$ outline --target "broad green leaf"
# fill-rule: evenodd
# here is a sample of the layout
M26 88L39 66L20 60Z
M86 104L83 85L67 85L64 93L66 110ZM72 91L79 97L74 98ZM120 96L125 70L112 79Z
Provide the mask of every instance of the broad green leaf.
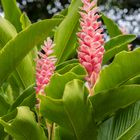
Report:
M68 11L68 8L67 8L63 10L57 14L54 15L53 18L63 18L67 15Z
M12 76L12 82L14 77L19 79L18 84L19 82L22 86L23 85L24 88L33 83L34 81L34 69L32 65L32 60L28 57L30 56L26 56L24 59L16 69L15 73L14 71L14 76ZM0 25L1 27L1 31L0 33L2 37L1 40L3 42L3 46L2 46L3 48L6 43L17 35L17 33L14 27L7 21L3 18L0 18L2 20L0 20L2 24Z
M50 120L55 122L62 127L63 127L71 133L73 133L74 139L72 140L83 140L96 139L96 126L91 115L92 113L91 105L87 98L88 96L88 90L85 88L84 83L78 80L73 80L66 85L62 99L54 99L48 96L45 97L45 96L40 95L39 97L41 100L41 105L40 110L43 115L44 116Z
M107 28L107 30L109 34L109 35L111 38L122 34L122 33L118 26L113 20L109 18L105 15L102 13L102 17L103 21Z
M129 80L124 84L128 85L135 84L140 84L140 75L137 75L137 76Z
M30 56L26 56L22 61L18 67L16 69L14 73L15 74L14 77L20 80L18 80L19 85L22 85L24 89L26 87L27 87L35 81L34 78L35 80L34 75L34 69L32 65L32 60L28 57ZM7 44L6 43L17 35L17 33L14 27L12 29L12 25L9 22L2 18L1 19L0 17L1 21L3 21L3 24L1 24L2 30L2 36L1 40L4 44L3 45Z
M117 138L117 140L126 140L131 139L129 140L133 139L132 140L138 136L140 135L140 120L139 120L129 128L126 130L124 134Z
M20 20L21 12L19 8L17 6L16 0L1 0L2 4L4 10L5 18L11 22L15 27L18 33L19 32L22 30Z
M24 91L23 92L15 101L11 106L9 110L10 111L11 111L15 109L17 108L15 107L22 106L27 106L31 108L33 108L34 107L36 102L35 93L34 85L32 85L29 87Z
M59 70L56 71L60 74L64 74L69 71L74 67L78 65L78 63L75 63L67 65Z
M31 25L31 22L25 13L23 13L20 18L20 21L22 25L22 29L24 29Z
M140 74L140 49L137 49L131 52L126 52L124 51L117 54L113 62L108 66L104 67L100 74L100 78L96 85L94 89L95 93L105 90L107 90L113 88L118 87L134 77Z
M47 140L47 139L42 128L38 125L35 119L35 117L33 113L33 112L30 111L28 107L18 107L17 109L17 113L16 117L12 120L6 121L2 119L0 119L0 123L4 126L5 131L9 134L14 138L17 140Z
M15 27L8 21L5 19L1 17L0 18L0 51L4 46L11 38L16 36L17 34Z
M104 45L106 51L105 52L103 60L103 64L105 63L113 57L118 53L121 51L125 50L129 50L128 49L127 43L128 44L137 38L136 37L135 35L120 35L118 36L113 38L106 43L105 46Z
M66 129L59 126L58 125L55 129L55 131L54 140L74 140L75 138L73 134L66 130Z
M0 140L4 140L5 136L7 135L5 131L4 133L4 128L0 123Z
M75 45L77 40L76 33L78 31L79 21L79 17L80 17L78 12L80 7L82 3L81 0L73 0L71 4L68 9L68 13L67 15L61 23L58 28L55 34L54 39L56 45L54 49L54 51L56 55L58 60L57 62L58 64L65 61L66 60L71 56L75 49L76 51L76 47Z
M26 14L24 13L23 13L20 18L20 21L22 25L22 29L24 30L25 29L32 24L30 20ZM34 59L37 58L37 50L38 52L36 45L28 55L30 55L30 58L33 64L31 65L33 66L27 66L30 67L35 67L35 63ZM34 72L35 71L31 72L34 73ZM25 61L27 62L26 59ZM32 75L31 73L30 75ZM22 64L21 63L21 65L22 65ZM23 63L23 65L24 65L24 64ZM26 68L27 68L27 67L26 66ZM27 71L28 71L28 70L27 69ZM33 75L33 77L34 77L34 76Z
M22 89L20 85L19 86L19 81L17 81L17 80L14 76L13 74L8 80L8 82L10 85L12 90L13 100L15 100L19 95Z
M20 77L21 80L23 84L25 90L25 88L26 88L35 82L35 76L34 72L35 74L35 69L32 61L33 61L30 56L31 55L27 55L22 61L21 59L21 63L16 67L18 68L15 68L17 76Z
M107 51L114 48L124 45L131 43L132 41L136 39L136 35L132 35L130 34L128 35L121 35L114 37L107 42L106 42L104 47L106 51Z
M0 117L6 114L7 113L10 106L5 100L1 94L0 97Z
M1 60L0 67L0 85L4 82L18 65L21 61L29 52L33 47L41 41L42 41L48 36L51 34L53 28L58 25L61 21L62 20L56 19L52 19L54 20L49 19L51 20L44 20L37 23L33 24L27 28L23 31L18 34L15 38L9 41L6 45L0 52L0 62Z
M139 135L139 128L136 127L139 125L140 115L140 102L138 102L126 108L121 110L113 117L109 119L102 124L101 123L98 136L98 140L107 140L111 139L112 140L118 140L122 138L124 140L125 140L125 137L128 140L133 139L131 138ZM128 133L129 132L131 133Z
M78 63L78 60L76 59L72 59L67 61L66 61L58 65L57 64L56 70L59 71L59 70L64 68L65 67L70 64Z
M114 114L120 109L121 109L125 108L133 103L134 103L139 100L140 100L140 86L138 85L129 85L125 86L121 86L121 87L106 91L99 93L90 98L91 101L93 106L94 115L96 122L99 122L104 120L108 117L112 116Z
M72 80L75 79L84 79L84 78L86 74L85 70L80 66L79 64L78 69L80 69L81 73L80 74L79 70L75 70L77 69L77 66L72 69L68 72L64 74L60 75L62 74L55 73L52 77L50 83L46 86L45 91L47 95L56 99L58 99L62 98L64 90L66 83L67 83ZM57 88L57 93L56 91ZM79 75L78 73L79 71Z
M86 73L86 72L85 68L80 64L78 63L74 63L72 64L66 65L65 67L57 71L59 74L64 74L68 72L69 71L76 73L74 74L80 75L78 76L82 78L85 77Z

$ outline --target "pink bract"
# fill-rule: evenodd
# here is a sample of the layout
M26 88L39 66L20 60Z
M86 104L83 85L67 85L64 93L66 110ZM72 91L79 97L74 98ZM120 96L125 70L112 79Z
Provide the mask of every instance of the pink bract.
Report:
M90 0L82 0L83 5L84 6L80 8L80 16L81 14L80 23L81 28L80 30L77 34L79 42L78 56L80 63L84 66L87 71L88 75L87 75L86 79L90 88L92 88L98 79L101 68L102 61L104 52L104 46L103 48L104 42L104 35L101 33L103 33L102 24L99 20L100 16L98 13L99 11L97 7L96 8L97 1L93 0L95 1L90 2Z
M49 83L50 79L54 72L55 68L55 64L56 60L55 56L52 56L53 50L54 45L51 39L49 38L47 38L47 41L44 41L44 46L42 46L42 51L44 51L43 53L41 52L37 53L39 54L39 58L37 58L36 69L36 91L37 95L39 93L43 93L44 95L44 90L46 85Z

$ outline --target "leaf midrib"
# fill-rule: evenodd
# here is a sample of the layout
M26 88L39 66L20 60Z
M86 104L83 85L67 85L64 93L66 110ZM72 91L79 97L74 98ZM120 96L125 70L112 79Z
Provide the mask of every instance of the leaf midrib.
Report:
M67 115L72 128L75 136L77 140L81 140L80 139L78 136L77 132L76 131L76 127L75 129L74 124L69 113L66 108L64 104L64 108L65 112Z

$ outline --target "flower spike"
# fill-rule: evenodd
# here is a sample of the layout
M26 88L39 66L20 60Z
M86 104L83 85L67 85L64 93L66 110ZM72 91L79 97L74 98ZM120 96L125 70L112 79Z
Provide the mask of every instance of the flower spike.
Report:
M42 46L42 51L45 53L39 52L38 51L39 58L37 58L36 63L37 61L36 66L36 92L37 94L40 93L44 94L44 90L45 86L49 83L50 79L54 72L55 68L55 64L56 60L55 56L52 56L53 52L53 49L54 45L51 39L49 38L47 38L47 41L44 41L44 46Z
M98 13L99 11L97 7L96 8L97 2L97 0L92 1L92 2L89 0L82 0L83 6L83 7L79 8L82 10L79 12L81 16L80 21L81 30L77 33L79 44L80 45L78 51L78 58L80 62L85 68L86 69L88 74L86 78L88 85L90 89L94 86L99 76L100 71L104 52L104 46L103 48L104 43L104 39L103 30L101 26L102 25L100 21L98 21L100 17L100 16Z

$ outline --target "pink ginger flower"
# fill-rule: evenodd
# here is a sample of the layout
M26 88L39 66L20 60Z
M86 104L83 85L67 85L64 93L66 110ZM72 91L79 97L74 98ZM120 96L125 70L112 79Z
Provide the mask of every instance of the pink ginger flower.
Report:
M36 92L38 95L39 91L40 93L44 93L45 86L49 83L50 79L53 74L55 69L55 65L56 59L53 55L52 57L53 49L54 45L51 39L49 38L47 38L47 41L44 41L44 46L42 46L42 51L43 49L44 53L40 52L37 54L39 54L39 58L37 58L36 71Z
M93 0L95 1L90 2L90 0L82 0L83 5L84 6L79 9L81 9L80 13L81 17L80 22L81 29L77 34L80 46L79 45L78 54L78 58L80 62L85 68L86 69L88 74L86 78L88 85L90 89L93 87L97 80L101 69L101 67L104 51L104 46L103 48L104 43L104 39L103 30L101 26L102 25L100 21L97 20L101 17L100 16L98 13L98 8L96 7L97 1Z

